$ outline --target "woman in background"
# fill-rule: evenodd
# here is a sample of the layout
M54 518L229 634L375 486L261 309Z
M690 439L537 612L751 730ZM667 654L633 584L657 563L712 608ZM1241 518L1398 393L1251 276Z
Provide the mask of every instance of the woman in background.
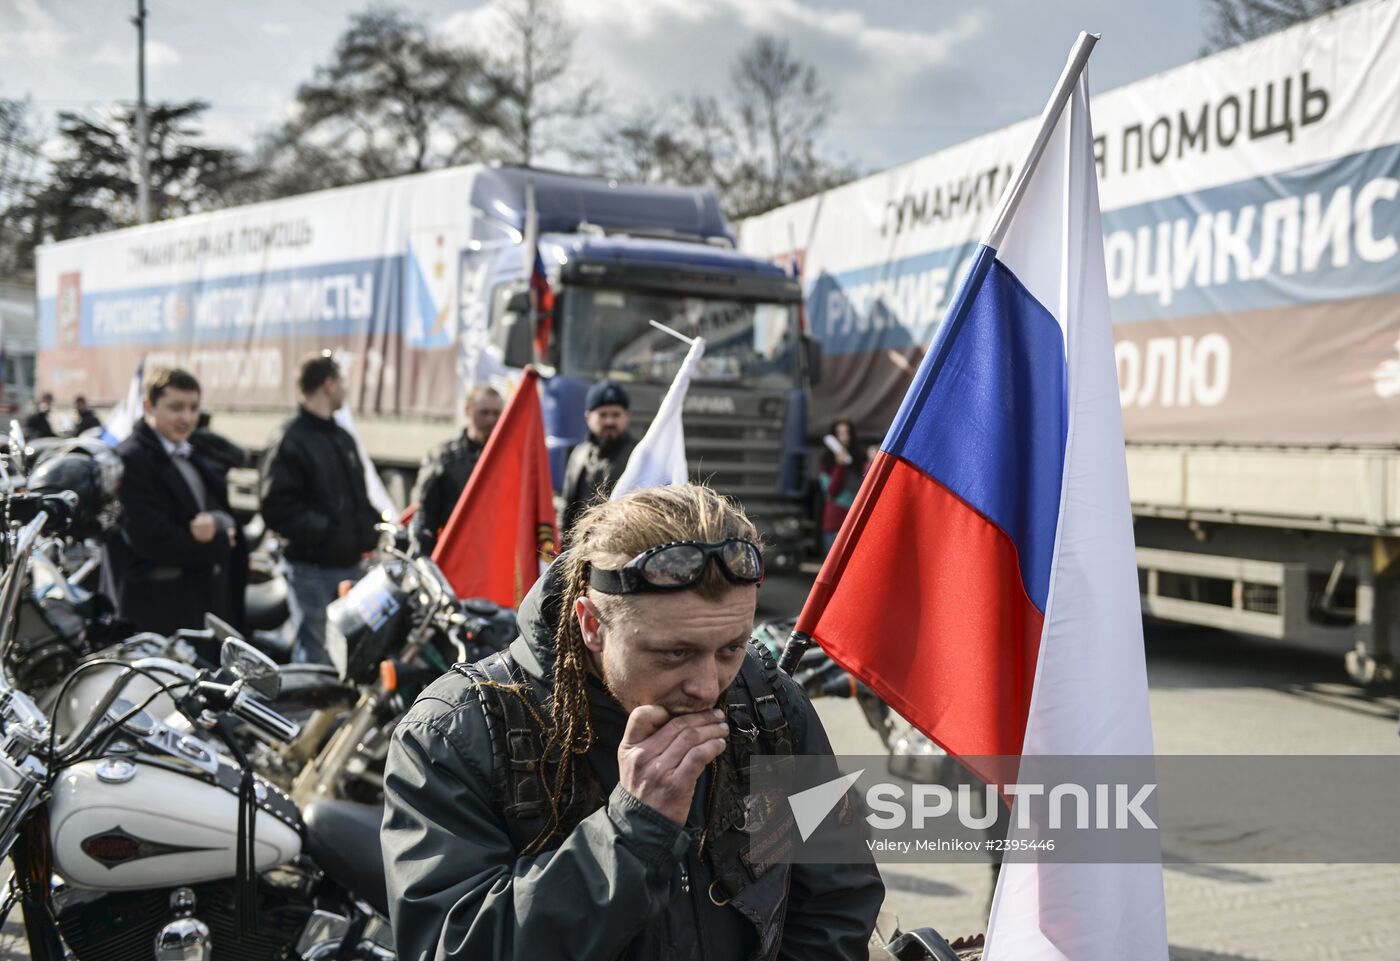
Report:
M869 464L868 458L857 443L852 421L840 418L833 425L831 431L823 440L827 448L823 453L820 464L820 482L823 495L823 507L821 519L823 555L829 551L853 503Z

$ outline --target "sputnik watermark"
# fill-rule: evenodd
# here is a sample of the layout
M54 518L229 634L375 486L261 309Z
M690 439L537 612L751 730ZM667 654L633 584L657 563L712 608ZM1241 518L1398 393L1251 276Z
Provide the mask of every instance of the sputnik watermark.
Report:
M1037 810L1032 799L1046 797L1046 826L1054 832L1066 827L1065 809L1068 805L1076 830L1124 830L1134 825L1150 831L1159 827L1144 808L1158 785L1098 784L1089 786L1076 784L1022 784L982 785L981 798L975 797L972 785L958 785L955 793L943 784L918 784L910 793L900 784L883 783L866 790L866 803L872 813L866 817L871 827L879 829L898 829L908 821L914 829L922 829L932 820L954 815L963 826L973 830L991 829L999 819L998 795L1004 796L1012 806L1014 828L1021 831L1032 831ZM843 778L831 783L854 782L854 778Z
M1400 795L1400 767L1392 756L1165 756L951 757L929 752L919 757L754 757L743 788L742 804L725 815L749 834L749 862L757 869L772 863L833 863L862 859L892 862L1018 860L1095 863L1400 863L1400 833L1393 830L1393 799Z

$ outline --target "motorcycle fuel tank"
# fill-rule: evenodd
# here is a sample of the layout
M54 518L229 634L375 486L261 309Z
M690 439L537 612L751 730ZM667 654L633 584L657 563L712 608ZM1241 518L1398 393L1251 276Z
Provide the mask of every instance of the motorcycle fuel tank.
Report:
M55 785L50 808L50 832L56 872L74 887L109 890L167 887L234 877L236 870L238 808L237 769L220 763L217 782L131 757L107 757L80 763L66 769ZM300 852L299 816L288 798L260 781L255 834L256 865L260 871L290 860Z

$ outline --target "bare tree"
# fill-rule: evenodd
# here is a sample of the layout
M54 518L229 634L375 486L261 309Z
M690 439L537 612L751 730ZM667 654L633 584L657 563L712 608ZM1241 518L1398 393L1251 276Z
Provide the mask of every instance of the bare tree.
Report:
M657 182L713 185L719 190L728 216L742 218L810 195L853 178L853 169L824 155L818 141L834 103L812 67L794 57L785 42L766 35L758 37L737 56L731 71L731 83L725 97L693 95L664 107L648 106L621 119L602 133L599 148L589 157L595 170Z
M561 121L581 121L594 117L599 111L600 83L582 75L572 65L574 34L555 0L496 0L492 8L503 35L502 52L494 58L493 67L502 97L501 133L506 145L505 158L527 166L552 149L574 156L578 149L578 130L573 130L571 136L554 133Z
M297 90L294 119L264 138L258 156L267 169L266 193L275 196L426 170L480 156L486 132L495 128L500 95L495 78L489 74L481 54L432 38L422 23L395 9L375 9L354 16L327 63Z
M736 111L746 157L763 165L756 204L774 206L791 199L790 184L806 185L821 166L816 156L815 142L834 106L832 96L820 85L815 68L794 58L786 41L762 34L740 53L730 72Z
M1356 0L1203 0L1205 20L1202 54L1209 54L1247 42L1346 6Z

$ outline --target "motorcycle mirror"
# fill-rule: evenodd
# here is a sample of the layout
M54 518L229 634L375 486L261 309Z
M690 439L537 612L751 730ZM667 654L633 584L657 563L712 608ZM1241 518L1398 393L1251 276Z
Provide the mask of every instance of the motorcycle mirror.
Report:
M281 674L276 662L246 642L234 636L227 636L221 647L221 667L234 677L245 682L251 688L266 699L274 699L279 695L281 687Z

